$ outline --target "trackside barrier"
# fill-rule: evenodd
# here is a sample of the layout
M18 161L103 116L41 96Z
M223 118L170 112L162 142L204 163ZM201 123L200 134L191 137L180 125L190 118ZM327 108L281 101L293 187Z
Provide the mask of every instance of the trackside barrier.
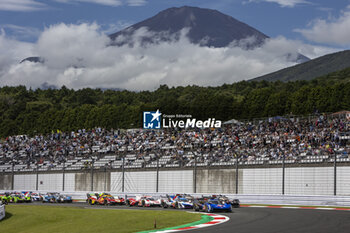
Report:
M0 219L1 221L4 217L5 219L5 205L0 205Z
M350 207L350 196L321 196L311 195L307 196L295 195L252 195L246 194L242 195L232 194L222 194L232 198L238 198L242 204L260 204L283 205L294 205L317 206L329 206ZM101 193L101 191L88 191L70 192L61 192L59 193L72 196L73 200L85 201L87 197L86 196L87 193ZM160 196L164 196L167 194L175 194L173 193L128 193L108 192L115 196L123 196L127 195L132 196L139 195ZM197 197L206 196L211 195L216 193L194 193L186 193ZM7 192L12 192L7 190L0 190L0 193ZM39 191L44 194L48 192L53 192L48 190L49 191ZM25 191L23 190L13 190L16 191ZM32 192L38 192L37 190ZM218 195L223 193L217 193Z

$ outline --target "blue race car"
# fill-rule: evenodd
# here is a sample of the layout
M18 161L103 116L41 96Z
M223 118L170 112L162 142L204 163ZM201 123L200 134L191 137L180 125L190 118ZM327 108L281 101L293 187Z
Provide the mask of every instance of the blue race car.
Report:
M194 206L195 211L202 211L210 213L213 212L219 211L228 212L232 212L232 206L231 204L224 201L222 201L216 198L214 199L210 199L200 198L195 201Z
M193 197L186 195L188 196L182 195L178 196L177 195L172 204L174 208L183 209L192 209L193 207Z
M73 197L64 195L57 193L47 193L47 194L43 196L43 202L56 203L72 203L72 198Z

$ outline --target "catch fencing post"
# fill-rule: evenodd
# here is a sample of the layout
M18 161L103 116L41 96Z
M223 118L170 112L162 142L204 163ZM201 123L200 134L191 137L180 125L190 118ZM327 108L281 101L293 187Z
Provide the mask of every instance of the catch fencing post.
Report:
M107 191L107 167L105 164L104 171L104 179L105 177L104 182L104 190Z
M63 173L62 180L62 191L65 191L65 161L63 162L62 175Z
M156 193L160 192L159 191L159 158L158 153L155 153L155 154L157 158L157 164L156 179Z
M283 153L282 168L282 195L286 194L285 193L285 154L286 153L282 152Z
M125 183L124 185L125 179L125 159L126 153L127 152L123 153L122 162L122 191L124 194L124 187Z
M38 175L39 171L39 166L37 163L36 172L36 191L38 191L38 185L39 177L38 179L39 173Z
M91 191L93 191L93 174L94 170L93 172L94 168L94 159L92 159L91 166Z
M197 183L197 151L196 151L192 154L194 154L194 178L193 176L194 180L194 185L193 183L194 187L194 193L198 192L197 191L197 187L196 189Z
M11 190L14 190L14 163L12 159L12 176L11 180L12 178Z
M238 156L239 155L235 154L236 158L236 194L238 194L238 169L239 171L238 162Z
M334 153L334 196L338 195L337 194L337 156L335 152Z

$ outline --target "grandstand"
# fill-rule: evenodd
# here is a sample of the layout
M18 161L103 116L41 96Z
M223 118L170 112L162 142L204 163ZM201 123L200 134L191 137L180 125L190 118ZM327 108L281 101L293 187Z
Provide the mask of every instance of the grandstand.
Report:
M21 135L8 137L0 141L0 172L22 172L98 169L120 169L177 168L225 166L243 165L250 166L266 166L282 164L310 164L333 163L336 157L337 162L344 163L350 162L350 120L348 116L343 114L322 115L305 118L299 117L280 117L268 118L253 122L228 124L219 129L151 130L110 130L99 128L88 130L83 129L76 132L59 132L46 135L37 135L32 137Z

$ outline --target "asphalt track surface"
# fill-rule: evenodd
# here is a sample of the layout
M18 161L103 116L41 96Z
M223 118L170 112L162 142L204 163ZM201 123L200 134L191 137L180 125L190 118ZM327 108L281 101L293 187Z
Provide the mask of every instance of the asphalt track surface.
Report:
M228 222L214 226L196 230L186 231L193 233L201 232L206 233L211 233L215 232L220 233L350 233L350 211L319 210L299 209L288 209L266 208L242 207L240 208L235 208L233 213L218 213L230 217ZM74 203L70 204L43 204L45 205L58 206L66 206L83 207L97 209L105 208L108 209L126 209L159 210L164 210L161 208L147 208L137 207L115 206L90 206L85 203ZM42 205L43 203L30 203L29 205ZM168 209L172 211L186 211L184 210L180 210ZM15 204L18 205L27 205L29 204Z

